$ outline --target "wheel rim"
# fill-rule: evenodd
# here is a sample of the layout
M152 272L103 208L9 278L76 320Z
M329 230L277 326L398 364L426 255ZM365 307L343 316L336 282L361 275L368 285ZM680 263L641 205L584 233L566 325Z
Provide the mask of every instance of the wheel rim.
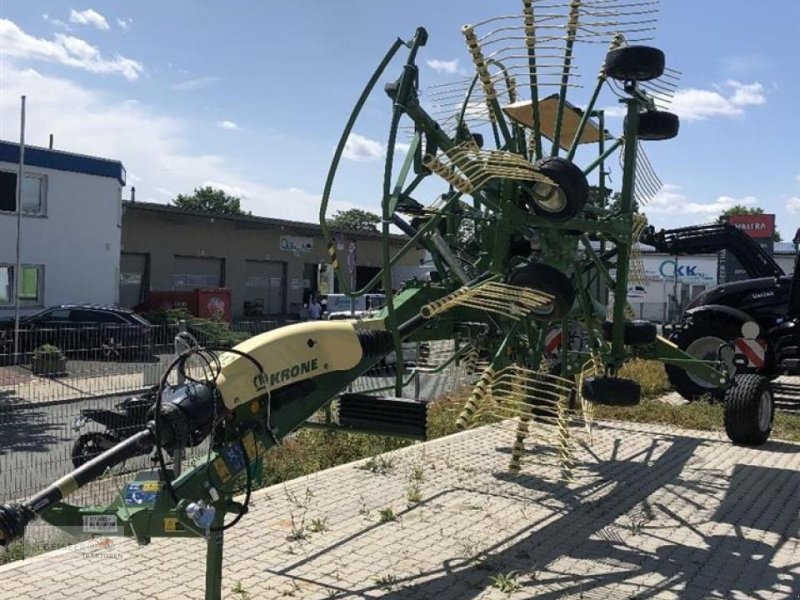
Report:
M560 188L555 187L541 182L534 185L532 198L537 207L546 212L551 213L557 213L563 211L567 204L566 197Z
M552 315L555 310L555 305L553 301L535 308L531 311L533 315L534 314L540 316L547 316Z
M110 337L106 342L102 344L103 355L107 358L114 358L120 356L120 351L121 343L117 342L114 337Z
M759 407L758 411L759 427L762 432L769 430L772 414L772 405L770 393L768 391L764 391L759 400Z
M701 360L708 360L713 361L717 359L717 355L721 346L728 342L715 336L705 336L695 340L687 346L685 352ZM701 388L712 389L717 388L716 384L687 371L686 373L690 380ZM721 361L731 375L735 372L735 367L732 356L723 356Z

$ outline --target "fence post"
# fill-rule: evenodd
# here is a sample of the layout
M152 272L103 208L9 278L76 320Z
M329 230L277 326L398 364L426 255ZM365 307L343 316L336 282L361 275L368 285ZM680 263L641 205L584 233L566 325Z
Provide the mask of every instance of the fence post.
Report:
M196 340L190 334L185 320L178 320L178 331L174 338L174 349L176 358L185 351L192 347L192 341L196 344ZM176 478L181 474L182 466L182 460L183 452L182 448L177 448L172 452L174 474ZM177 382L179 386L185 382L185 376L182 370L177 369Z

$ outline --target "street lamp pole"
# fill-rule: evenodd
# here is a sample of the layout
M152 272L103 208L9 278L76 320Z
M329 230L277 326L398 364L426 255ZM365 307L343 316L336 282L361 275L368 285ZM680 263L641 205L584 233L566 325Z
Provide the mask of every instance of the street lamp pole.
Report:
M18 365L20 360L19 341L20 297L21 245L21 225L24 170L25 136L25 118L26 96L21 96L21 111L19 157L19 161L16 190L16 207L17 211L16 234L16 260L14 272L14 288L15 302L14 325L14 349L15 355L14 364Z

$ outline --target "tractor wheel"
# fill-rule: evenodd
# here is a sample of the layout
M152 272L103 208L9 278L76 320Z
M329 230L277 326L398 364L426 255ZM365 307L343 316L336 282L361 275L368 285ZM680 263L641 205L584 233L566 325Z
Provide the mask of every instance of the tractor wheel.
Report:
M754 374L743 374L735 376L725 395L725 407L724 422L726 433L730 440L737 444L756 446L764 444L770 436L774 417L774 400L768 379Z
M77 468L92 459L98 456L106 450L120 442L118 438L107 433L95 432L80 435L73 444L71 455L71 459L74 467Z
M697 319L692 321L671 339L680 349L701 360L716 360L719 347L741 336L740 322L723 315L715 315L714 320L706 319ZM716 400L721 400L725 393L715 383L707 381L696 375L688 373L678 365L666 364L665 368L669 381L679 394L689 401L693 401L705 395L709 395ZM735 373L732 352L725 363L731 374Z
M567 276L559 270L541 263L532 263L512 273L509 284L534 289L553 296L553 301L535 310L531 313L532 318L543 322L558 321L564 318L573 306L575 299L575 290Z
M583 382L582 393L585 398L594 404L610 406L634 406L639 404L641 400L641 386L637 381L615 377L599 377L597 378L588 378Z
M626 321L624 327L624 344L632 346L646 345L654 343L657 337L657 329L655 324L651 322L642 320L635 320L631 321ZM604 339L610 342L612 335L613 321L605 321L602 326L602 330Z
M561 157L547 157L536 162L534 166L540 173L555 182L557 187L540 182L534 184L531 193L526 193L526 204L539 216L549 220L558 221L564 221L574 217L581 211L588 200L589 194L589 185L583 170L573 163Z
M678 115L670 112L657 110L640 113L639 118L639 125L637 135L637 139L645 141L657 141L670 139L678 136L680 122Z
M662 75L665 69L665 56L663 52L656 48L645 46L626 46L609 51L606 56L605 63L605 73L607 77L622 81L646 81L658 78Z

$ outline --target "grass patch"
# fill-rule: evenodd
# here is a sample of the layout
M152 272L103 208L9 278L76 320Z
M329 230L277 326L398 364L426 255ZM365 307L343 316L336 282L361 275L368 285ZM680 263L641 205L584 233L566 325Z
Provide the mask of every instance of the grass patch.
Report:
M671 390L671 388L663 363L656 361L636 359L625 364L620 370L618 376L622 378L630 379L638 382L641 386L643 399L651 399L659 397Z
M642 402L636 407L619 407L599 406L595 407L595 418L628 422L661 424L690 429L710 431L722 431L724 427L724 408L721 403L704 401L700 401L679 405L667 404L656 400L671 389L663 364L657 361L634 360L626 364L620 371L619 376L638 381L642 387ZM800 441L800 415L778 411L775 416L771 438L775 438L793 441Z

